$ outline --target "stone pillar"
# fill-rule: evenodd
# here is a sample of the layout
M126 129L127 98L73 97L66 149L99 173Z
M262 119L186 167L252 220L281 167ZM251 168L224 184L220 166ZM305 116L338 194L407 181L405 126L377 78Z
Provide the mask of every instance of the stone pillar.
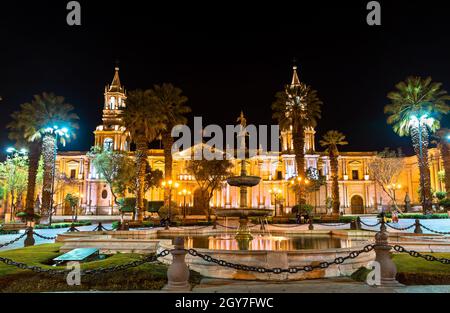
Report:
M172 262L168 269L167 274L168 284L162 289L168 291L190 291L191 288L189 282L189 278L190 274L189 269L186 264L185 259L187 252L184 248L184 240L181 236L174 239L174 248L171 252L172 256Z
M308 229L310 230L314 230L313 222L313 218L311 215L309 218L309 224Z
M33 228L31 227L27 227L26 230L27 233L26 238L24 241L24 247L33 246L35 244L35 240L33 236Z
M423 232L420 225L420 221L421 220L417 219L415 221L415 226L414 233L417 234L422 234Z
M380 264L381 284L383 286L393 287L398 286L402 286L396 279L397 269L395 264L392 260L390 254L391 247L388 242L389 237L384 220L384 216L382 214L381 221L380 231L376 233L375 238L375 245L374 249L376 254L376 259L374 260Z

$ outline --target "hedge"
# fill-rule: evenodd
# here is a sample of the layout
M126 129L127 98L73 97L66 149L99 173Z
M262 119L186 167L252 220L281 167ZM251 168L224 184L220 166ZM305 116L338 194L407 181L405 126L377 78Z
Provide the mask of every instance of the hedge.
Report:
M67 228L71 227L72 223L54 223L50 225L41 224L35 225L34 229L52 229ZM92 223L88 221L82 221L78 222L74 222L73 225L76 226L87 226L92 225Z

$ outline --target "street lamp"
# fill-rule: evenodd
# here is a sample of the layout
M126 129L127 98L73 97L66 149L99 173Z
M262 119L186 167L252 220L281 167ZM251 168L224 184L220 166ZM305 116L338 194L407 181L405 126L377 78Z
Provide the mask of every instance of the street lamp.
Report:
M188 189L184 189L178 193L179 195L183 196L183 217L185 220L186 216L186 196L191 195L191 191L187 190Z
M395 203L396 201L396 190L402 189L401 188L401 184L398 184L394 183L390 185L389 184L388 188L393 191L393 199Z
M171 218L171 204L172 194L172 190L178 188L179 186L180 185L176 182L171 181L173 180L163 180L161 184L163 188L167 188L169 190L168 209L168 221L166 225L166 229L168 229L168 225L170 224Z
M278 198L279 196L282 192L282 190L276 187L273 187L275 188L269 190L269 193L272 195L274 195L274 203L275 207L274 209L275 213L274 215L276 218L277 214L277 203L279 199Z

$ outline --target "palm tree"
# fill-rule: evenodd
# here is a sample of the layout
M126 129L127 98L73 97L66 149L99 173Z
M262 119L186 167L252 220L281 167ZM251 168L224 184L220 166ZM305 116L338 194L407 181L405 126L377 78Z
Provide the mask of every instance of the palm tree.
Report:
M164 125L164 127L161 131L160 136L163 145L165 162L165 180L172 180L172 147L174 140L171 133L173 127L180 124L186 124L187 121L186 114L191 112L191 108L185 105L188 99L182 95L182 90L173 86L174 85L165 83L161 86L156 84L149 92L157 108L160 115L161 121Z
M272 104L273 118L277 120L282 130L291 130L295 157L297 168L297 175L300 177L305 177L305 173L304 169L305 163L305 130L316 126L318 120L321 116L321 109L322 101L318 98L317 91L313 89L309 86L302 83L287 85L284 91L277 92L275 102ZM297 197L299 204L305 204L305 193L304 186L298 188Z
M444 180L447 197L450 196L450 146L449 139L450 129L444 128L440 128L436 133L436 142L438 147L440 151L441 156L443 160L444 171L445 173Z
M422 205L424 212L430 211L432 202L430 175L430 171L428 161L428 155L429 135L440 128L440 119L443 114L447 114L450 108L445 102L450 99L445 90L441 89L442 83L432 82L431 77L424 78L411 76L404 81L397 83L395 91L390 92L387 96L391 103L385 106L384 111L388 116L387 123L393 126L393 130L400 136L411 136L413 147L418 159L418 163L420 174L420 191Z
M127 98L127 107L123 111L121 115L126 128L136 146L136 151L135 155L136 161L136 206L134 216L134 220L142 221L143 219L145 188L145 175L148 150L148 143L154 140L163 127L160 119L160 115L153 101L149 90L136 90L128 93Z
M21 105L22 110L13 112L11 116L12 120L6 127L10 130L9 135L9 139L16 141L16 146L27 146L28 150L28 173L27 186L25 210L27 220L32 220L34 216L34 211L36 187L36 182L39 165L39 161L41 157L41 152L42 144L41 140L30 141L32 136L38 127L34 118L30 113L28 108L31 106L25 104Z
M333 214L339 214L340 204L339 190L338 179L338 159L339 153L338 146L349 144L345 139L345 135L338 131L334 130L330 130L324 135L322 140L320 140L320 144L322 147L326 147L326 153L328 153L329 158L330 162L332 183L332 210Z
M66 103L63 97L50 93L44 93L41 95L35 95L31 103L25 103L21 105L21 113L13 116L14 121L20 120L21 122L15 126L11 125L13 129L20 129L24 130L23 137L30 142L34 142L41 143L41 148L43 160L43 179L42 200L41 213L49 215L49 223L51 223L51 217L53 209L51 206L53 178L55 174L54 165L57 139L64 145L71 137L75 139L75 134L73 131L63 136L57 136L55 127L64 127L68 129L79 129L75 120L79 119L77 115L71 111L75 108L70 104ZM32 172L37 171L37 167L33 164ZM31 211L31 207L27 204L27 208ZM33 177L31 182L33 185ZM35 176L35 173L30 174ZM32 152L37 154L39 152Z

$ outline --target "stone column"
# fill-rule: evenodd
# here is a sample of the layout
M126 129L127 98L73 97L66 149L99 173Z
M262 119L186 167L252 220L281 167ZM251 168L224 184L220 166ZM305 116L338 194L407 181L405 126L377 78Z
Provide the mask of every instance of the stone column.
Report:
M388 242L389 236L386 230L386 226L384 222L384 216L382 215L381 219L381 223L380 230L375 236L375 245L374 249L376 254L376 259L374 260L380 264L381 284L382 286L393 287L402 286L396 279L397 269L395 264L392 260L390 254L391 247Z
M189 278L190 274L189 269L186 264L185 259L187 252L184 248L184 240L181 236L174 239L174 248L171 252L172 256L172 262L168 269L167 274L168 284L162 289L168 291L190 291L191 287L189 283Z

